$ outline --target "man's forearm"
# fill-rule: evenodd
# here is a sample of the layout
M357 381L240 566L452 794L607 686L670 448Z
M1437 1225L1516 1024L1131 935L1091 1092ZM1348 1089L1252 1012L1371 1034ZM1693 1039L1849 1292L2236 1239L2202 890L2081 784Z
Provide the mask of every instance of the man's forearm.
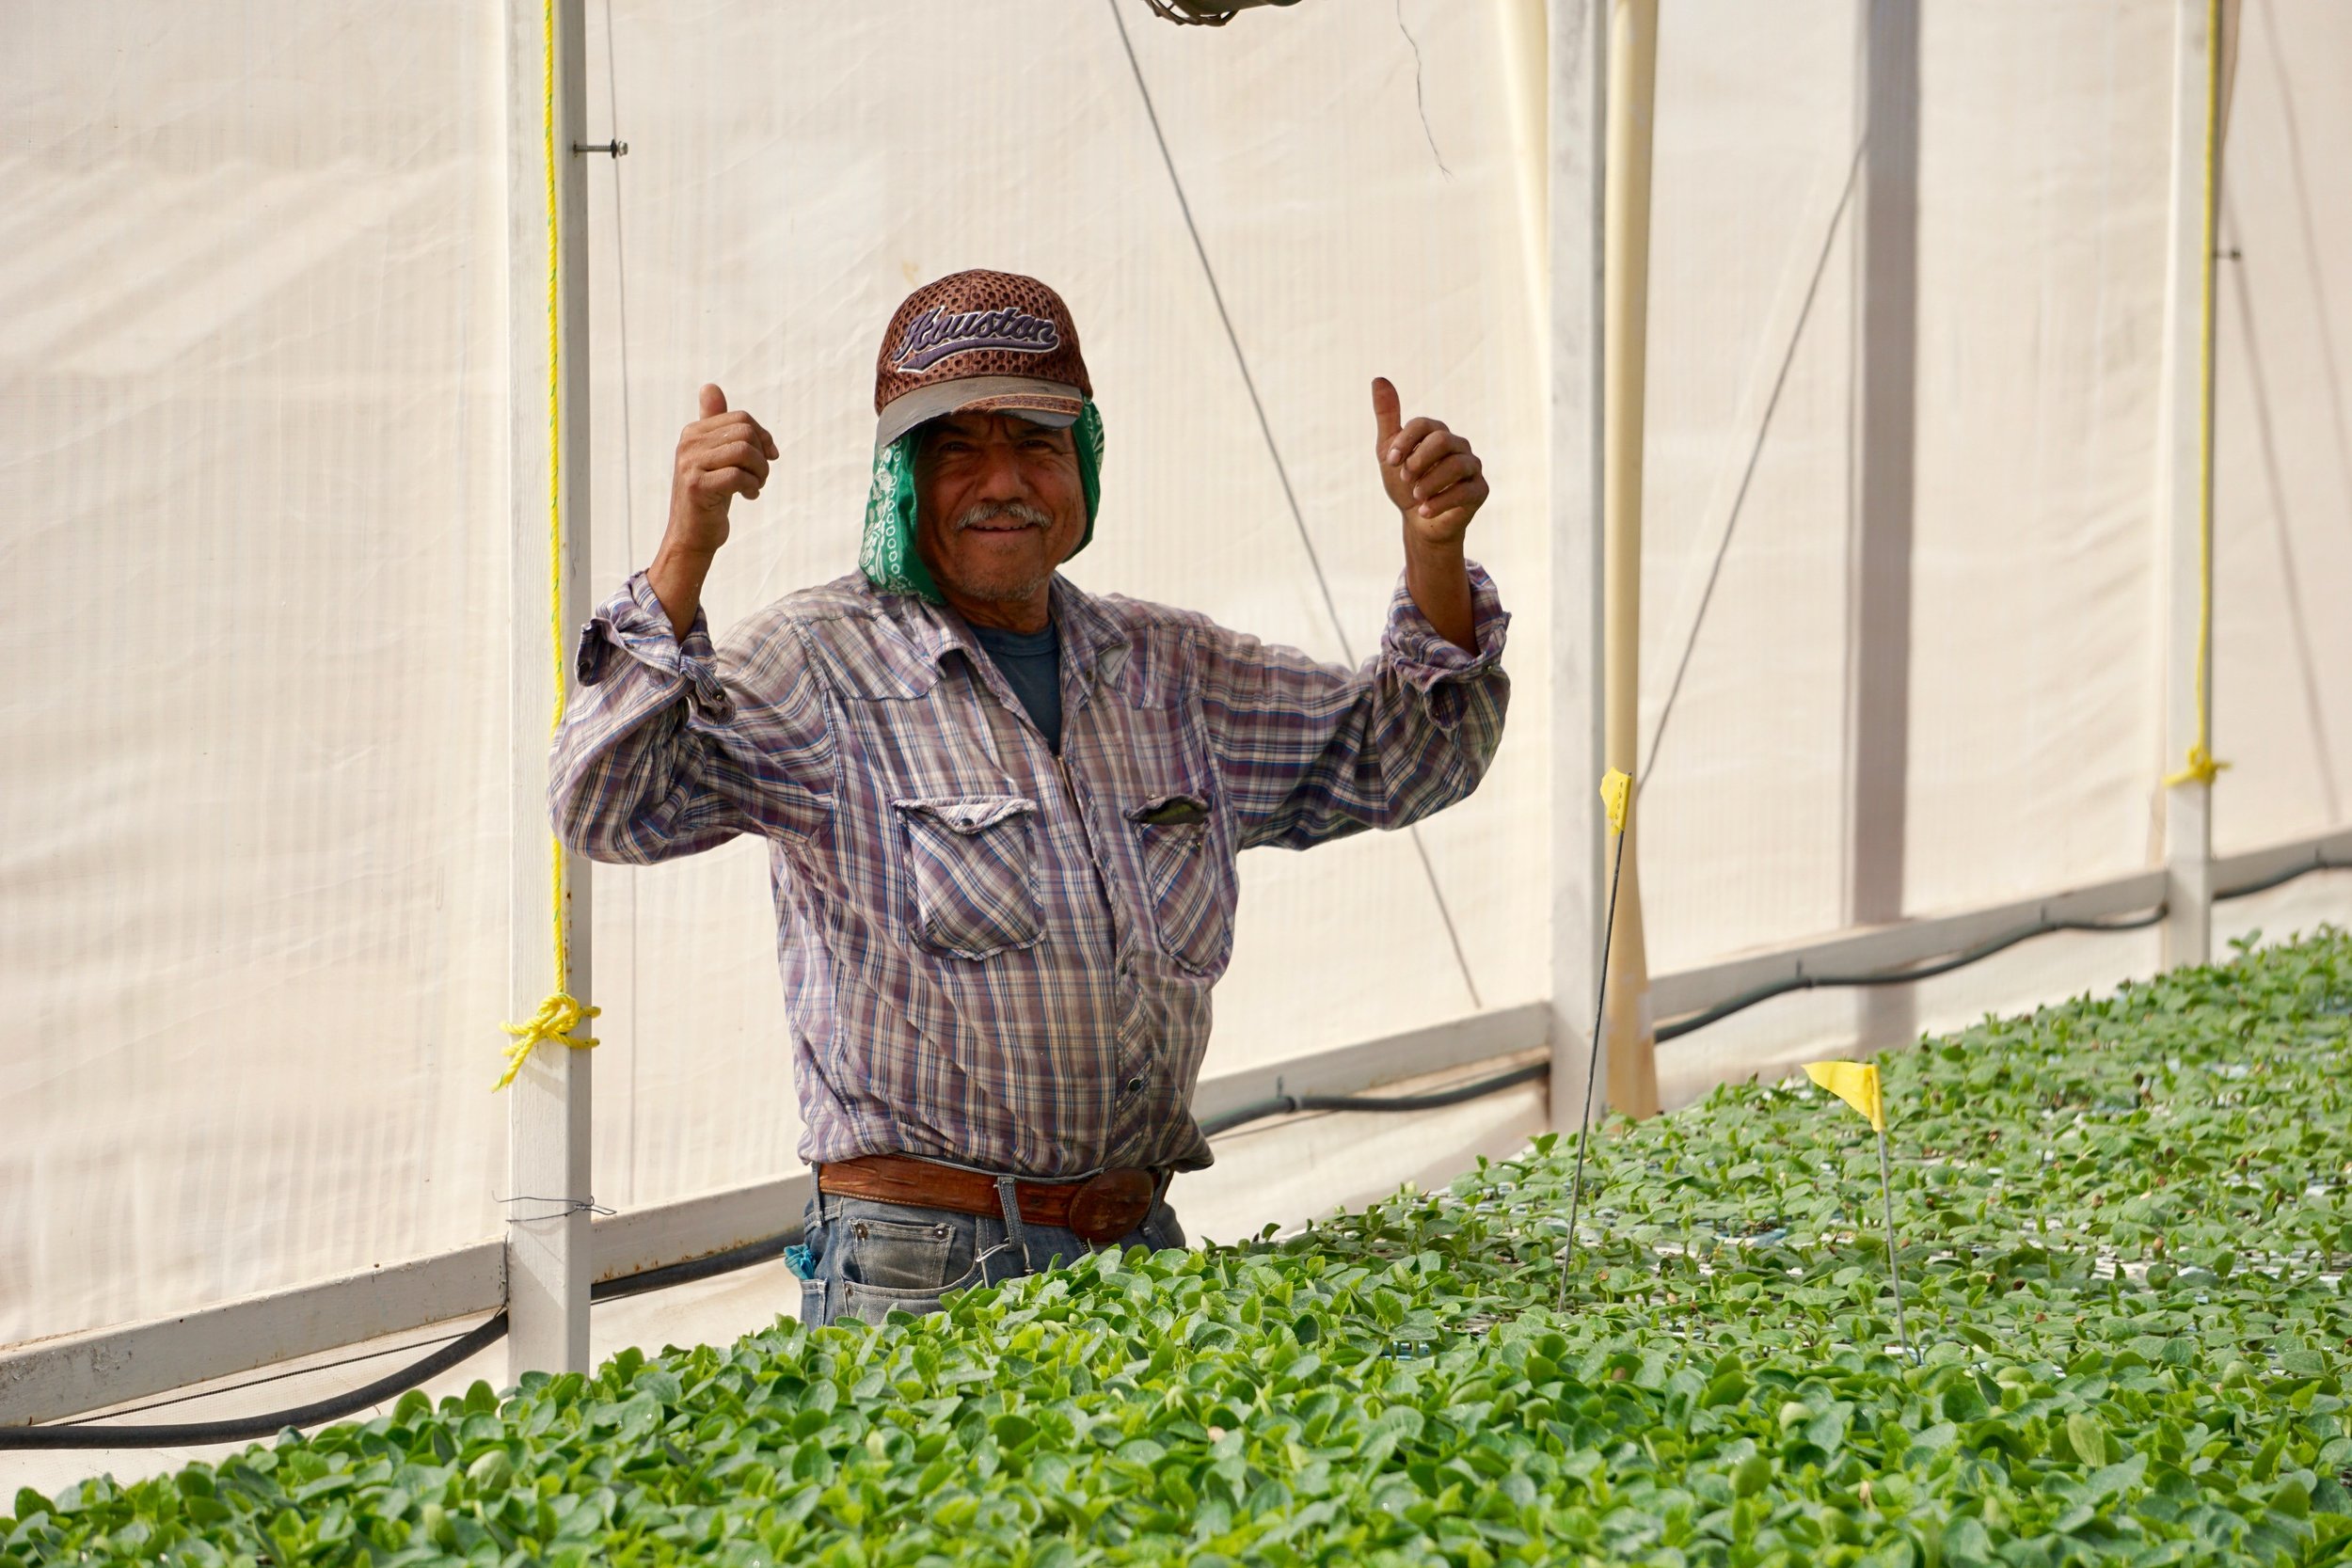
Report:
M710 553L676 548L666 540L646 570L647 579L668 615L675 637L682 641L691 626L699 610L700 594L713 558Z
M1418 540L1408 528L1406 539L1406 578L1407 590L1419 610L1436 631L1465 652L1477 652L1472 589L1461 543L1439 545Z

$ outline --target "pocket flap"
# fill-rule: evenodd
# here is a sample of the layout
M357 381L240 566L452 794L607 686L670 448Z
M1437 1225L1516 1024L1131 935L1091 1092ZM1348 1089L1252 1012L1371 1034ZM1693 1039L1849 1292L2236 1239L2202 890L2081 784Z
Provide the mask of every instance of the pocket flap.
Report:
M1196 824L1205 821L1209 816L1208 803L1202 796L1185 793L1179 793L1155 798L1124 813L1127 819L1139 825L1154 827L1170 827Z
M1035 815L1037 808L1035 801L1019 796L984 796L948 799L894 800L894 808L910 815L923 816L954 832L966 835L977 833L1014 816Z

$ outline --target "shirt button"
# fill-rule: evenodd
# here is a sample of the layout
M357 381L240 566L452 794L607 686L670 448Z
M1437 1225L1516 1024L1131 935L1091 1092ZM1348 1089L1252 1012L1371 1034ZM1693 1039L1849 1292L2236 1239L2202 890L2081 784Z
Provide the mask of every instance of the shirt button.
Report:
M1130 1079L1126 1085L1127 1091L1132 1094L1140 1094L1148 1087L1148 1080L1141 1076L1136 1076Z

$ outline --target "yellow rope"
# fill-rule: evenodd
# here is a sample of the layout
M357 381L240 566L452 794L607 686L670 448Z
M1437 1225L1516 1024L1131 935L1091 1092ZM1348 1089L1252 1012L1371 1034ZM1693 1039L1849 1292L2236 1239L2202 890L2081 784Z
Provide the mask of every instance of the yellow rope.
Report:
M548 541L550 644L553 652L554 702L550 734L560 731L565 712L568 672L565 659L563 583L564 554L562 506L560 311L556 132L553 95L555 58L554 0L544 0L543 122L548 258L548 358L549 435ZM601 1011L571 996L564 988L570 972L566 918L567 881L565 847L551 835L550 877L555 990L527 1022L501 1025L515 1042L506 1052L506 1069L494 1088L508 1087L538 1044L556 1041L574 1049L595 1048L597 1038L576 1037L575 1031Z
M2184 768L2163 779L2167 787L2193 782L2210 786L2228 763L2217 760L2212 752L2207 695L2209 681L2213 591L2213 499L2215 285L2222 62L2222 0L2208 0L2207 117L2204 142L2201 344L2200 516L2200 619L2193 695L2198 736L2188 750Z

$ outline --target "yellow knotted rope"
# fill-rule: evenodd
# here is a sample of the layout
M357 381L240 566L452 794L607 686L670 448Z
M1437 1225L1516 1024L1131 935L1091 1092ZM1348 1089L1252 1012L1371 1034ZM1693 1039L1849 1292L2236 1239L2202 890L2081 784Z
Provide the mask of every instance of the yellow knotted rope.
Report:
M550 644L553 652L554 703L550 735L560 731L565 713L568 673L565 660L563 584L564 550L562 512L561 364L556 129L553 98L555 42L553 0L544 3L543 119L548 256L548 351L549 434L548 546ZM501 1025L516 1042L506 1050L506 1069L493 1090L508 1087L538 1044L556 1041L574 1049L595 1048L597 1038L577 1037L574 1032L601 1011L571 996L563 987L570 973L566 920L567 875L565 847L551 835L550 879L555 989L527 1022Z
M2204 140L2203 235L2201 345L2200 515L2200 618L2193 693L2197 732L2183 768L2164 778L2167 788L2194 781L2210 786L2228 763L2217 760L2212 752L2208 704L2213 591L2213 501L2215 287L2223 39L2221 0L2208 0L2208 116Z

